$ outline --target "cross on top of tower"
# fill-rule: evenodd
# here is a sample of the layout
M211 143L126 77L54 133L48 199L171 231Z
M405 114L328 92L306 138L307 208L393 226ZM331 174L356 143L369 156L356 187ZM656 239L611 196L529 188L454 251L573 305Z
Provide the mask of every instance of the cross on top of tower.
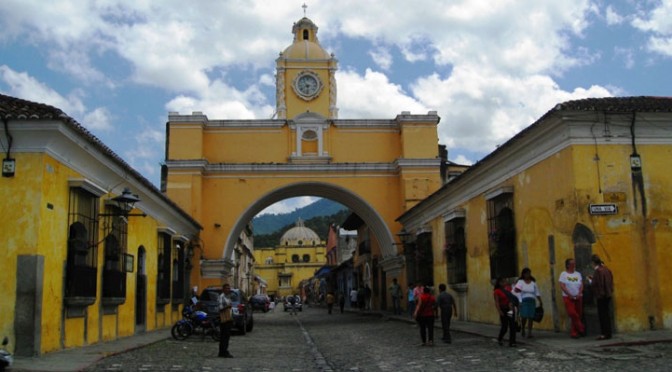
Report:
M306 17L306 11L308 6L304 3L302 6L304 14L304 17Z

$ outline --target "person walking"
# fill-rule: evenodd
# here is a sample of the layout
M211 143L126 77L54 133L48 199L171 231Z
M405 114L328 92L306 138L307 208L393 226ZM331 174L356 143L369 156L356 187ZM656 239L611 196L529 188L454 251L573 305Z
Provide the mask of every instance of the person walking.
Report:
M392 299L393 311L394 315L401 315L401 306L400 304L402 293L400 285L398 283L396 278L393 278L392 284L389 286L388 290L390 293Z
M430 291L430 287L424 287L423 292L419 297L414 314L415 318L418 322L420 330L420 335L422 342L422 346L433 346L434 321L436 314L436 300Z
M228 350L231 330L233 322L232 309L232 302L230 298L231 291L230 284L226 283L222 285L222 292L218 298L220 315L220 336L218 357L233 358L233 357Z
M332 313L333 308L335 301L335 297L333 293L331 291L327 293L325 300L327 305L328 313L330 316Z
M562 293L563 299L567 313L571 321L570 337L575 338L585 335L585 327L581 320L582 316L583 302L583 279L580 272L576 272L576 264L574 259L568 258L565 262L566 271L562 272L559 278L559 283Z
M351 308L357 308L358 306L358 292L356 288L352 288L349 295L350 298Z
M596 340L604 340L611 339L612 335L612 324L610 305L613 292L613 276L611 271L603 262L598 255L594 254L591 258L595 270L593 276L588 276L592 291L597 301L597 307L601 333Z
M298 295L294 294L295 295L290 295L288 301L290 305L290 315L297 315L297 310L296 312L297 307L297 303L299 300L299 299Z
M338 300L340 309L340 313L342 314L344 313L345 301L345 296L343 292L341 291L340 291L338 296Z
M411 319L413 319L413 316L415 308L414 286L413 283L409 282L407 291L408 291L407 295L408 309L408 314Z
M513 347L517 346L516 341L516 329L515 324L516 312L516 308L509 298L514 294L507 294L508 290L506 288L507 284L504 278L498 277L495 282L493 294L496 308L500 318L500 331L498 337L498 342L501 347L503 344L503 338L508 330L509 336L509 346Z
M536 302L539 301L539 305L543 306L539 290L534 277L531 274L531 269L525 267L521 272L519 279L514 287L514 292L519 295L521 299L520 308L520 317L522 321L521 333L522 337L532 338L532 332L533 322L536 311ZM526 326L527 328L527 335L526 332Z
M446 292L446 284L439 284L439 294L436 300L437 302L437 306L440 312L440 316L443 333L443 335L441 339L445 342L450 344L452 340L450 332L451 319L453 316L457 316L457 312L456 303L453 296L450 293Z

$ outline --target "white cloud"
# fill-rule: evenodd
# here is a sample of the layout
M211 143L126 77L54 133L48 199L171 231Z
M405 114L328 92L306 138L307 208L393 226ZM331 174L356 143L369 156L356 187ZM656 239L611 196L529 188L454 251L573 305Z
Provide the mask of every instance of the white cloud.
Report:
M608 5L605 11L605 18L608 25L616 25L620 24L624 21L624 17L617 13L611 5Z
M264 97L256 86L252 86L244 91L240 91L226 84L220 80L215 80L208 88L191 96L183 95L176 97L166 104L167 111L175 111L185 114L189 114L195 111L201 111L210 118L219 119L241 119L270 118L274 111L274 106L271 106L266 102Z
M656 7L643 17L635 17L632 23L633 27L643 31L651 32L649 39L648 48L653 51L672 58L672 0L662 0Z
M111 119L109 111L105 108L99 107L88 113L83 116L83 122L87 128L92 130L103 131L112 131Z
M375 63L381 68L386 71L390 69L393 63L393 59L389 49L385 47L379 46L369 51L369 54Z
M261 211L258 215L269 214L277 214L288 213L300 208L304 207L313 203L321 198L306 196L298 197L286 199L279 202L275 203Z
M112 131L110 114L106 108L102 107L98 107L92 111L88 111L82 100L83 94L77 89L65 97L53 89L24 72L18 72L5 65L0 65L0 83L4 83L9 87L7 94L24 99L53 106L63 111L68 115L72 117L85 127L93 131Z
M340 118L389 118L395 116L403 111L411 111L412 113L425 114L429 109L415 99L411 97L398 85L391 82L385 74L367 69L363 77L352 70L337 72L336 77L339 88L339 98L338 105Z
M522 78L500 74L484 75L483 72L467 68L456 68L450 77L443 79L437 74L419 79L413 86L413 93L421 103L439 111L442 117L439 127L440 141L448 145L448 149L463 148L471 151L486 153L491 151L537 119L560 102L581 98L611 96L610 92L602 87L578 88L570 92L560 89L550 77L539 75L534 75Z
M451 160L454 162L460 165L471 165L475 162L472 160L467 158L467 157L463 155L459 155L454 159Z

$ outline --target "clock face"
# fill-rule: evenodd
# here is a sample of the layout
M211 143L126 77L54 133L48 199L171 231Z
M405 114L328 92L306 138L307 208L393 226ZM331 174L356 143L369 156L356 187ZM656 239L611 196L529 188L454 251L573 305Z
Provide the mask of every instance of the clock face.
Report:
M298 96L305 100L310 100L318 96L322 88L322 84L319 78L315 73L308 71L304 71L298 75L294 81L293 87Z

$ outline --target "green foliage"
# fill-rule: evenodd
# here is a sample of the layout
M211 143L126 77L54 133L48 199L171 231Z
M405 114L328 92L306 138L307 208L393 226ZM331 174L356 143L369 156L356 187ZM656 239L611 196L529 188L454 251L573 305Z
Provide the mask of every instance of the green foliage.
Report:
M304 221L304 225L317 233L321 240L326 241L328 235L329 227L332 223L338 225L342 225L342 224L351 212L347 209L346 209L327 216L317 216ZM295 221L284 226L278 231L268 234L254 235L254 247L274 247L278 245L282 236L286 231L295 226Z
M329 199L320 199L313 203L304 207L297 209L292 212L280 214L266 214L254 217L252 221L254 228L255 236L259 235L270 234L286 228L286 226L295 224L299 217L306 220L316 216L322 216L331 215L348 208L338 203ZM316 230L319 234L321 233Z

